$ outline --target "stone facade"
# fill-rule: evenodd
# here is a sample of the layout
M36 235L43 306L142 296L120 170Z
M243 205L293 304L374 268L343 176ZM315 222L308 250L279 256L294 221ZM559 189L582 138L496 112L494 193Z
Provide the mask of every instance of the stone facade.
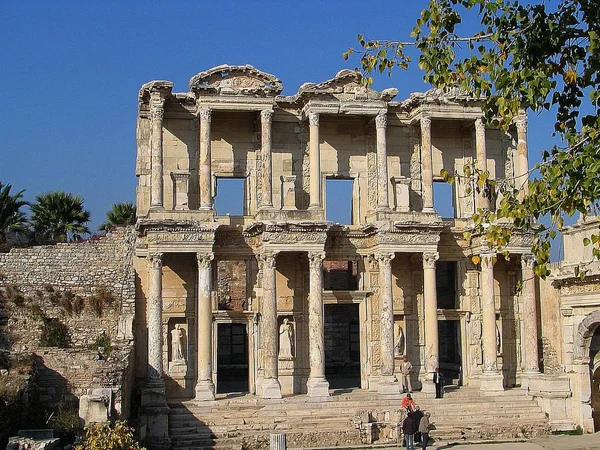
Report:
M441 169L460 175L465 164L474 164L493 178L518 178L527 172L526 117L519 117L508 134L484 125L479 100L459 90L430 90L396 102L397 89L378 92L362 86L354 72L346 70L321 83L304 83L295 95L281 96L282 81L251 66L218 66L191 78L188 92L174 93L171 81L151 81L139 90L137 174L138 238L134 262L138 283L136 310L136 379L146 390L147 421L154 423L152 434L156 447L169 446L166 399L215 400L215 392L229 392L232 379L242 382L242 390L268 399L304 393L311 397L328 397L335 345L341 345L360 362L353 386L384 395L400 393L398 358L407 353L415 368L413 385L434 396L432 377L437 366L459 384L478 386L487 394L520 384L526 390L530 379L539 375L537 309L537 294L528 235L516 235L510 250L512 258L507 262L477 238L470 246L462 237L476 208L494 208L487 197L479 195L462 177L452 188L453 217L441 219L433 198ZM352 188L351 223L339 225L327 220L327 180L351 180ZM225 178L243 179L242 216L219 215L213 200ZM355 305L346 326L326 325L336 305ZM180 334L183 329L185 359L173 359L173 339ZM479 256L480 264L473 264L472 256Z

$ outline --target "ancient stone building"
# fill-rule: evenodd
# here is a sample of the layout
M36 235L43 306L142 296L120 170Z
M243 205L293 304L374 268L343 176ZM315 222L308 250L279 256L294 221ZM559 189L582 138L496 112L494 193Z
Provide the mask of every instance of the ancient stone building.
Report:
M414 365L413 386L433 396L432 374L437 366L458 385L476 386L488 393L519 385L527 389L530 378L539 374L536 290L529 236L515 236L506 261L477 238L470 245L462 238L476 208L495 206L460 178L444 201L453 211L452 217L440 217L435 193L449 186L440 178L441 169L460 175L466 163L490 172L490 177L522 180L527 170L526 117L519 117L508 134L485 126L478 101L463 92L431 90L398 102L396 88L379 92L363 87L354 72L345 70L323 83L304 83L294 95L282 97L282 81L251 66L222 66L192 76L188 92L174 93L171 81L153 81L143 85L139 93L137 172L138 242L134 265L138 275L136 322L136 377L142 386L142 410L157 440L165 420L165 399L184 398L210 402L217 393L248 392L267 399L304 393L311 397L326 397L332 387L356 387L384 395L402 392L398 377L400 359L405 353ZM232 179L240 180L243 215L220 215L214 204L221 185ZM351 211L347 224L329 222L327 210L338 200L327 195L326 187L339 179L351 183L351 201L337 206Z

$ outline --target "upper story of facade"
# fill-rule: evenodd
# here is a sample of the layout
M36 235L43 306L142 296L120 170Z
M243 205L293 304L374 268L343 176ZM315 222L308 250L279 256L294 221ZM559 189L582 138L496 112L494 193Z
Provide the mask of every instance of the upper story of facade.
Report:
M278 78L249 66L222 65L191 77L188 93L174 93L172 82L153 81L143 85L139 93L136 173L139 179L137 194L138 216L153 220L194 220L249 225L255 221L327 221L328 201L338 203L338 198L326 195L329 181L344 180L352 187L348 203L335 206L350 209L350 227L362 227L373 221L440 222L440 203L452 212L441 215L453 219L458 228L465 225L477 207L494 207L461 178L450 187L440 177L442 168L452 174L462 174L466 163L490 172L490 177L525 181L527 174L526 116L519 117L509 133L485 126L479 100L459 90L416 92L403 102L394 100L398 90L388 89L378 92L362 85L355 72L344 69L331 79L321 83L304 83L293 96L282 96L282 83ZM243 212L240 216L221 216L214 203L220 187L230 179L238 179ZM446 191L446 197L437 196L438 191Z

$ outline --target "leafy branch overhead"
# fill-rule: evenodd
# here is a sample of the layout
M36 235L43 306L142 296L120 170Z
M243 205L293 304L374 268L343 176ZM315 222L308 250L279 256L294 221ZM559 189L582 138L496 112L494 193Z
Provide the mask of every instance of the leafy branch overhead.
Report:
M585 216L597 214L600 191L598 176L600 172L598 98L600 90L600 8L595 0L563 0L555 2L521 2L506 0L431 0L427 8L422 11L410 36L412 40L374 40L358 35L359 48L343 53L346 59L354 54L360 56L360 67L365 84L371 84L373 72L390 73L396 68L407 69L415 56L419 66L424 72L424 81L440 88L453 86L468 91L481 98L486 121L506 131L523 109L535 112L556 111L554 133L564 143L543 152L541 162L531 170L529 180L490 180L488 174L469 167L462 176L473 179L472 185L480 189L485 185L500 198L495 211L479 210L474 216L474 228L470 235L485 234L489 246L504 251L514 231L530 231L536 237L532 249L536 257L535 272L542 277L547 275L551 241L563 224L564 217L580 213ZM600 239L596 236L585 241L584 245L593 245L593 255L600 259ZM546 214L552 222L546 226L535 221ZM513 226L500 225L501 219L511 219ZM457 174L442 173L450 183ZM476 30L472 29L471 17L477 17Z

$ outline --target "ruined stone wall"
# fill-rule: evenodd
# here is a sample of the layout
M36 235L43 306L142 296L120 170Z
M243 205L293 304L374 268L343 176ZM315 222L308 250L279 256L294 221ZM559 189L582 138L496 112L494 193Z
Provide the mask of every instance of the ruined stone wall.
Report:
M539 288L539 334L542 344L541 349L542 353L541 358L543 372L547 374L559 374L564 372L564 370L561 350L563 345L562 338L563 332L562 321L562 317L560 313L560 290L553 286L552 281L548 279L545 280L539 279Z

